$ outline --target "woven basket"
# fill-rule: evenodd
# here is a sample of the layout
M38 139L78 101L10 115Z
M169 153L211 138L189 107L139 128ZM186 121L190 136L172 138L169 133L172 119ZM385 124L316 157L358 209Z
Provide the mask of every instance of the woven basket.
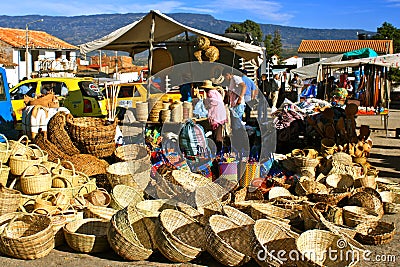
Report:
M40 163L49 161L48 160L48 153L44 150L41 149L38 145L34 144L29 144L28 147L32 149L27 149L25 153L27 154L31 153L30 156L33 157L34 157L40 160Z
M150 236L146 228L146 226L143 220L143 216L133 206L129 206L119 211L112 217L107 236L110 246L118 255L127 260L145 260L149 258L153 252L151 242Z
M115 120L112 124L108 124L108 122L102 119L89 117L74 118L71 114L66 114L66 123L69 134L73 142L76 143L79 150L84 153L91 154L98 157L106 157L110 156L114 153L115 149L115 136L116 132L117 120Z
M205 227L207 246L207 251L219 262L227 266L239 266L244 264L250 260L250 255L246 255L249 251L248 247L250 243L251 239L250 231L248 230L248 226L241 226L237 224L230 218L220 215L214 215L210 217L209 222Z
M376 177L373 175L363 175L354 180L354 183L355 187L368 187L374 189L378 188L377 187Z
M157 246L159 250L165 257L174 262L188 262L194 259L205 249L206 243L204 229L191 217L179 211L170 209L163 210L159 217L159 223L157 224L156 235Z
M337 152L332 155L332 160L336 162L338 162L345 165L352 165L352 159L351 155L348 154L344 152Z
M372 210L376 212L380 219L381 218L383 217L384 211L383 207L382 200L379 194L372 194L366 191L362 191L354 194L350 197L347 204L351 206L357 206Z
M9 176L10 171L10 167L9 167L5 165L0 161L0 185L1 183L4 187L5 185L6 187Z
M314 193L307 195L310 201L315 202L315 203L320 202L325 203L329 205L336 205L343 200L343 201L347 199L351 196L351 192L346 192L344 193L338 193L322 194Z
M288 220L293 219L299 215L299 211L293 207L293 209L283 208L274 205L270 203L254 203L252 204L251 205L251 217L255 220L269 218L284 219Z
M224 205L222 208L222 210L223 214L231 219L237 224L241 226L252 225L254 225L255 222L251 217L244 213L233 207L228 205Z
M12 150L10 149L10 145L7 138L2 134L0 132L0 137L2 137L5 141L5 145L4 143L0 143L0 162L3 163L7 163L11 154Z
M17 214L8 223L0 235L0 251L4 254L20 259L28 260L41 258L49 254L54 247L54 231L49 217L41 215L23 214Z
M25 154L29 143L29 137L26 135L22 135L17 141L11 140L9 140L10 147L11 151L11 155L13 154L17 154L21 155Z
M120 161L129 161L142 160L145 162L150 160L150 157L146 147L142 145L134 144L129 144L127 145L120 146L114 151L116 158Z
M354 227L360 224L364 224L373 223L379 220L379 216L375 212L362 207L356 206L347 206L343 207L343 218L345 225L352 227Z
M92 155L88 154L79 154L71 156L67 159L72 162L75 167L76 171L81 172L87 175L88 176L92 176L102 174L106 174L106 170L109 165L105 160L102 160Z
M179 211L184 213L188 215L194 219L199 221L203 215L198 210L187 204L181 202L177 202L176 205L176 209Z
M308 230L300 235L296 243L298 251L301 253L301 258L304 257L305 261L312 261L310 262L298 262L310 266L309 264L314 264L314 266L355 266L359 260L357 252L353 254L351 246L346 245L342 248L342 244L346 244L346 241L340 236L327 231L321 230ZM329 250L332 251L336 251L335 255L353 255L356 257L352 260L351 257L338 257L335 259L326 256Z
M206 37L202 36L199 36L197 39L197 46L199 49L206 50L208 47L209 49L210 44L210 40Z
M43 214L43 210L45 214L51 214L56 212L60 210L66 209L69 203L57 203L57 195L51 192L42 192L36 199L35 197L34 210L37 210L37 213Z
M22 175L25 170L26 169L31 166L36 164L40 164L41 160L41 159L30 155L35 154L33 152L26 154L22 154L14 153L10 156L9 165L11 174L20 176L21 175ZM25 153L26 151L27 150L32 150L31 148L27 147L26 146Z
M301 181L298 181L295 187L295 191L298 196L303 196L314 193L319 194L327 194L328 192L328 190L324 184L311 180L305 179Z
M118 185L124 185L129 186L141 191L145 190L150 180L150 174L151 166L148 162L140 161L131 161L127 162L120 162L112 164L107 168L107 178L113 188Z
M280 187L276 186L271 188L268 193L268 198L271 200L276 198L288 196L292 196L292 194L286 188L282 187Z
M45 132L40 132L35 136L34 143L38 145L40 148L48 153L48 160L52 162L57 162L60 158L60 160L64 160L68 159L68 155L66 154L51 142L48 140Z
M264 198L264 196L261 190L257 188L255 190L251 190L254 188L248 187L247 188L243 188L239 190L234 193L234 201L235 203L243 201L254 200L263 200Z
M320 162L320 158L311 158L304 156L294 156L293 158L295 166L300 167L313 167L315 168Z
M69 199L73 199L77 196L83 196L83 195L91 192L96 189L97 189L96 183L96 179L95 178L91 178L91 179L87 176L82 176L82 181L80 181L80 185L76 186L75 187L71 186L64 188L52 188L47 191L52 192L56 194L58 193L62 193L64 195Z
M93 205L97 206L106 207L110 204L111 200L111 197L109 193L103 188L98 188L88 193L83 196Z
M143 201L143 193L131 187L125 185L119 184L121 185L116 185L112 190L110 207L111 207L117 210L121 210L129 205L133 205L134 206L141 201Z
M253 257L260 266L280 266L284 263L277 258L270 257L268 253L273 251L277 252L280 251L284 251L286 256L294 252L298 253L296 242L299 236L298 234L290 230L287 226L283 224L278 221L262 219L257 221L254 226L254 237L252 242L253 252ZM290 266L296 266L295 262L289 259L289 256L287 261L285 261L285 265Z
M12 189L13 188L7 188L0 184L0 216L7 213L15 212L18 208L21 203L22 197L22 195L20 191Z
M49 141L53 143L58 149L67 155L71 156L80 153L78 149L74 144L71 139L66 129L66 113L62 112L57 112L49 121L47 127L47 133Z
M356 226L357 233L354 238L361 243L367 245L380 245L389 243L393 240L395 232L395 228L394 223L387 223L382 221L378 221L367 226L363 225Z
M353 186L354 182L354 180L352 176L351 175L341 174L330 174L332 175L328 175L325 180L327 185L332 188L334 188L337 190L344 191L348 191Z
M109 247L107 239L107 230L110 223L99 219L88 218L88 219L77 220L69 223L64 226L64 233L67 244L73 249L79 252L86 253L96 253L106 251Z
M400 212L400 195L397 193L396 193L389 191L385 191L378 193L381 195L382 199L383 207L385 215L386 214L395 214Z
M90 203L88 203L84 211L84 214L86 218L96 218L101 219L106 221L110 221L112 217L117 211L117 210L110 208L99 206L94 205Z
M77 173L73 164L69 161L60 161L60 163L51 171L52 175L52 187L57 188L62 188L70 186L78 186L79 184L79 180L82 179L82 173L81 175ZM70 168L71 169L67 169L62 166L67 164Z
M20 181L22 192L26 194L38 194L50 190L52 183L52 178L50 173L47 168L43 165L39 164L34 164L25 169L20 178Z

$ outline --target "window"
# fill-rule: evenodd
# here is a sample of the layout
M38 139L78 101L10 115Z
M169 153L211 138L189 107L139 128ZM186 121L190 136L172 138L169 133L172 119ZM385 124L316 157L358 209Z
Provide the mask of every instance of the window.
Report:
M55 51L55 58L57 59L61 59L62 57L62 51Z
M62 82L46 81L41 83L41 91L40 89L41 94L45 94L49 92L49 91L53 91L55 95L61 95L61 92Z
M20 61L26 61L25 58L25 50L20 50L19 53Z
M134 93L135 87L133 86L121 86L120 89L120 93L119 91L118 97L121 98L132 97Z
M71 59L71 54L70 56L71 52L70 51L66 51L66 58L69 62Z
M39 59L39 51L37 50L30 50L30 51L32 58L32 62L38 61Z
M18 99L23 99L23 96L26 95L33 98L35 96L37 84L36 82L33 82L29 83L25 83L15 88L11 93L11 99L15 100ZM25 92L27 89L27 93L24 94L20 92Z
M3 76L4 75L0 74L0 101L8 100L6 98L6 96L5 88L4 83Z

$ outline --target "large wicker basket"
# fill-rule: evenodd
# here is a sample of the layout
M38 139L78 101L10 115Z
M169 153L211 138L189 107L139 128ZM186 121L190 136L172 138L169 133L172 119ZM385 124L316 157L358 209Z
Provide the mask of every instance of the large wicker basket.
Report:
M124 185L132 187L138 190L143 191L147 186L150 180L150 172L151 166L149 162L139 161L131 161L127 162L118 162L110 165L107 169L107 178L113 188L118 185Z
M196 258L205 248L206 243L204 229L191 217L179 211L170 209L163 210L159 217L159 221L156 228L156 238L158 249L165 257L174 262L187 262Z
M42 215L24 214L17 214L9 221L0 235L0 251L4 254L17 258L27 260L41 258L47 255L54 247L54 233L50 218Z
M149 161L150 157L146 147L142 145L134 144L127 144L129 145L118 146L120 147L116 148L115 153L116 158L120 161L134 161L138 160Z
M66 123L70 137L71 136L72 142L76 143L79 150L84 153L91 154L98 157L106 157L110 156L114 153L115 149L115 138L116 132L117 120L110 124L106 121L100 118L84 117L78 118L74 118L70 113L66 117Z
M138 212L134 206L129 206L119 211L112 217L110 226L107 235L110 246L118 255L127 260L145 260L149 258L153 252L151 242L150 236L143 221L143 216Z
M2 134L0 132L0 136L4 139L5 143L0 143L0 162L3 163L7 163L11 154L12 150L10 149L10 145L7 138Z
M221 263L227 266L239 266L244 264L250 260L250 255L248 255L249 250L248 248L251 240L251 236L247 230L248 226L241 226L237 224L229 218L221 215L212 215L209 220L209 223L205 226L207 246L207 251L217 260Z
M64 226L64 233L66 241L71 248L79 252L86 253L94 253L106 251L109 247L107 239L107 230L110 222L106 222L100 219L95 219L91 218L87 219L78 220L71 222Z
M116 185L112 190L110 207L115 208L113 209L119 210L124 208L130 205L136 206L137 203L144 200L143 195L143 193L131 187L125 185L119 184L121 185Z

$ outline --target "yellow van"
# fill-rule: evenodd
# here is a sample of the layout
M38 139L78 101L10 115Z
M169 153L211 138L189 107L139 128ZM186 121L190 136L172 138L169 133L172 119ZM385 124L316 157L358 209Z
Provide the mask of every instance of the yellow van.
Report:
M95 82L93 78L72 78L50 77L46 77L44 78L38 78L22 81L10 90L12 105L16 114L17 121L22 120L22 111L25 106L23 99L25 95L32 97L36 95L43 94L51 90L59 97L60 105L69 109L72 115L79 116L101 117L107 115L107 110L106 101Z

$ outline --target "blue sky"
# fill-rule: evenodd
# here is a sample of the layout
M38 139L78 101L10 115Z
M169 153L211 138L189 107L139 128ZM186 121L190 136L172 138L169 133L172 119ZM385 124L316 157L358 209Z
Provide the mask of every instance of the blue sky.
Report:
M210 14L217 19L242 22L247 19L260 23L267 23L299 27L331 29L361 29L374 31L386 21L400 29L400 0L338 0L334 1L328 0L312 0L308 1L290 0L281 1L247 0L225 0L207 1L171 0L163 1L141 0L72 0L68 1L52 0L19 0L15 2L11 1L2 1L0 14L13 16L18 15L30 15L35 14L57 16L70 16L112 13L146 13L153 8L165 13L199 13Z

